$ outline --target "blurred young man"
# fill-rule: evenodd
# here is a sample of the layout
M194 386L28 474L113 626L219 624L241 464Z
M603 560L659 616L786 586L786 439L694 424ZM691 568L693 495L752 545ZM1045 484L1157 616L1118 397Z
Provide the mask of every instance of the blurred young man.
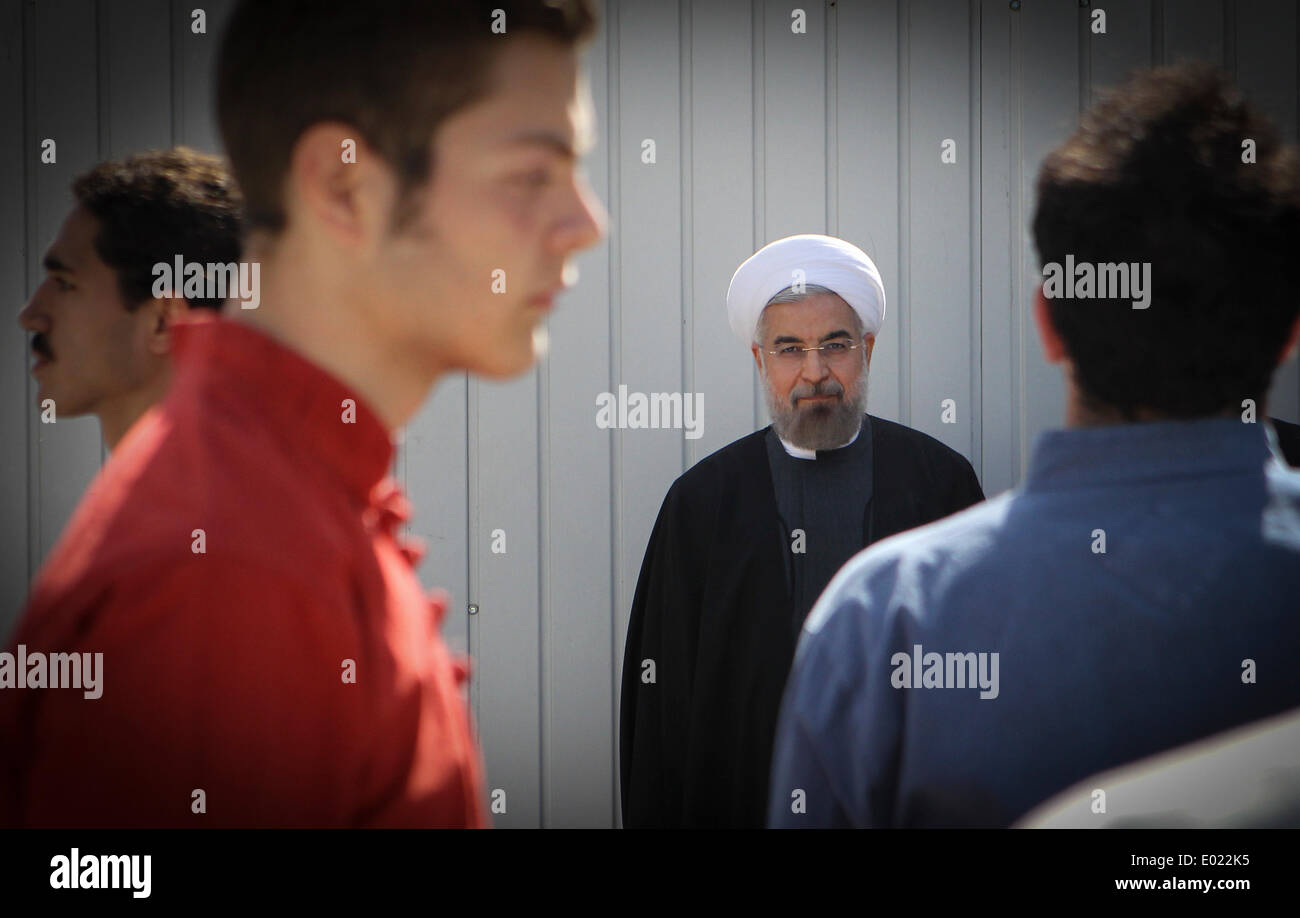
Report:
M1 783L15 822L30 825L314 826L485 826L481 764L458 683L465 677L437 633L445 603L427 597L411 570L416 553L395 537L407 503L389 480L393 432L405 425L441 374L461 370L506 378L532 366L536 333L562 286L570 256L600 238L602 215L576 168L590 125L589 103L578 72L578 47L594 26L585 2L280 2L237 4L219 54L218 111L224 141L246 200L250 230L245 258L261 264L260 308L176 329L177 375L167 398L104 470L39 579L17 639L36 651L103 652L102 698L61 691L3 693L3 748L12 761Z
M1040 437L1022 486L981 506L862 552L836 577L809 618L782 706L769 803L769 823L778 826L1006 826L1044 799L1091 774L1300 705L1300 475L1282 464L1262 418L1273 372L1300 334L1300 301L1294 292L1294 249L1300 234L1300 159L1214 70L1190 66L1141 74L1098 104L1041 168L1034 231L1045 280L1033 307L1046 356L1063 367L1068 384L1067 427ZM1061 264L1076 266L1125 266L1150 278L1143 293L1072 285L1070 297L1049 285ZM1245 139L1257 143L1257 161L1242 162Z
M23 328L32 333L33 373L39 385L37 403L52 399L58 418L95 414L100 420L104 440L111 451L137 419L164 395L170 378L169 326L193 307L220 310L223 300L199 290L186 299L183 284L166 284L155 297L156 265L173 266L176 255L199 265L238 263L240 252L240 196L221 159L182 148L134 155L122 161L104 162L75 179L72 188L76 203L44 257L46 276L18 317Z

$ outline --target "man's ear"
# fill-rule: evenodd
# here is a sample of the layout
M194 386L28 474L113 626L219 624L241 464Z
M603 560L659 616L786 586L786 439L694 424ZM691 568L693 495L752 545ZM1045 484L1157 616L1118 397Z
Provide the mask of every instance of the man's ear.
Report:
M876 340L876 336L873 334L866 334L864 337L864 341L866 362L869 364Z
M374 239L385 234L396 199L396 180L386 160L367 144L356 129L339 122L318 122L304 131L292 149L287 206L291 222L296 212L346 247L353 247L369 238Z
M1035 321L1046 360L1050 363L1057 363L1069 360L1069 356L1063 341L1054 326L1051 314L1040 283L1035 289L1034 302L1034 313Z
M756 367L761 376L763 372L763 364L759 346L756 344L752 344L751 349Z
M170 354L170 328L178 320L189 313L188 301L169 290L163 295L146 301L138 308L149 311L149 322L147 346L149 353L161 357Z

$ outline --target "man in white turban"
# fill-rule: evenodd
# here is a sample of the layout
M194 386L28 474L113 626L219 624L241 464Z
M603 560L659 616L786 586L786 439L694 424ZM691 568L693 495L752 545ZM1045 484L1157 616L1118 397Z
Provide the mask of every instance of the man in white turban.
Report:
M885 290L876 267L863 251L843 240L821 235L797 235L771 242L736 270L726 298L731 328L754 355L773 423L708 456L680 477L668 492L647 549L633 603L624 659L620 733L623 816L625 826L761 827L765 821L769 768L779 704L804 616L839 567L872 541L939 519L984 498L969 461L926 434L865 413L870 356L885 314Z

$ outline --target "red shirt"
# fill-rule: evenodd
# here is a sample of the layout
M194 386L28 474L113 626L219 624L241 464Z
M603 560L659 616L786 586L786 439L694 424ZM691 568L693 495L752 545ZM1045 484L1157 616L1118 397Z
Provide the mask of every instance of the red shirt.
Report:
M174 380L167 398L137 422L95 480L39 575L10 649L24 643L27 653L102 652L101 698L88 699L74 687L0 689L0 823L39 826L486 826L481 766L460 684L467 674L438 636L444 600L425 596L412 569L418 554L393 533L409 512L397 486L385 478L393 450L388 432L357 396L321 369L248 325L204 318L174 329Z

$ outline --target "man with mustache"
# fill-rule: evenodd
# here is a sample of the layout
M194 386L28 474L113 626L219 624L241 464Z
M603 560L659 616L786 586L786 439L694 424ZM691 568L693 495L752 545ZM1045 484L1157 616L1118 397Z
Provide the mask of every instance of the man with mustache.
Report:
M632 608L624 660L621 709L621 770L624 826L760 827L764 822L769 765L779 703L804 616L839 567L864 546L895 533L939 519L984 498L968 460L928 435L865 413L870 355L885 312L884 288L874 264L859 248L834 237L801 234L772 242L740 265L726 295L731 327L754 354L773 424L715 452L682 475L668 492L647 548Z
M192 307L220 310L220 297L181 297L179 288L162 297L154 297L154 266L180 256L188 263L234 263L239 259L241 196L219 157L180 148L134 155L124 160L101 163L73 181L75 204L43 259L46 276L18 317L23 328L32 333L33 373L39 385L37 401L53 400L57 419L93 414L99 418L105 443L111 451L140 416L164 395L170 376L170 325Z

